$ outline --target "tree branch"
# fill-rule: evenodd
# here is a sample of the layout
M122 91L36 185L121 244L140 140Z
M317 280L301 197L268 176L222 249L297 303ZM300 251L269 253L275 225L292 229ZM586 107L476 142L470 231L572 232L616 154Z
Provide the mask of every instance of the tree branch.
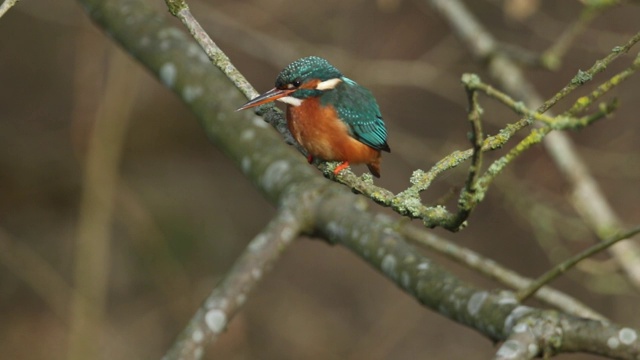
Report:
M589 76L580 73L552 98L544 103L539 95L517 66L508 58L500 54L493 37L476 19L459 0L427 0L427 2L447 20L475 57L484 61L489 71L498 83L516 98L520 98L532 107L539 106L537 111L541 113L545 112L568 94L598 73L604 70L608 64L626 52L640 40L640 33L636 34L625 44L617 47L603 59L595 63L587 72ZM588 170L587 166L577 153L570 139L561 132L554 132L546 136L543 143L555 163L572 187L573 205L588 226L592 227L601 239L608 238L612 233L621 229L621 222L599 188L597 183ZM640 287L640 248L635 242L621 242L609 250L621 265L628 277L636 287Z
M531 296L543 286L549 283L575 266L581 261L609 247L622 240L628 239L640 233L640 227L637 227L631 230L615 236L605 241L603 241L577 254L563 262L555 266L530 284L527 288L521 289L517 294L518 302L522 302Z
M213 290L192 318L163 359L167 360L190 359L201 359L205 346L215 341L221 333L225 330L228 323L246 301L250 292L293 241L303 230L305 226L304 222L300 215L306 212L298 208L282 208L270 222L263 231L256 236L248 245L246 249L221 281Z
M515 340L512 335L521 330L522 323L532 330L539 346L535 351L535 355L550 353L582 351L615 358L634 359L640 354L640 341L637 330L597 320L586 319L549 310L541 310L518 304L513 294L508 292L495 293L477 289L456 277L408 245L402 235L395 229L395 225L367 212L347 197L334 196L325 198L318 211L317 234L334 244L340 244L349 248L415 298L423 305L457 322L477 330L494 341ZM608 345L612 342L617 342L615 347Z
M215 66L222 71L233 84L249 99L255 98L259 93L255 89L237 69L226 55L210 37L191 13L185 0L165 0L172 15L176 16L184 24ZM264 115L264 119L276 129L284 138L287 143L296 147L301 153L306 155L306 151L296 142L289 130L281 111L275 107L274 103L269 103L258 107L254 110L257 115Z
M474 251L461 247L454 242L443 239L432 233L408 224L396 225L397 230L409 240L417 243L427 248L432 249L457 262L463 264L467 267L516 290L525 289L533 283L534 279L526 278L486 257ZM537 299L549 305L576 316L605 321L606 317L600 314L578 300L549 286L544 286L534 294Z
M94 20L110 31L110 35L144 64L183 99L201 121L209 137L236 163L242 171L270 201L280 208L299 209L291 204L303 202L302 209L313 209L313 233L335 244L346 246L388 277L426 306L460 323L473 328L493 340L506 340L520 321L532 323L545 322L554 316L561 320L552 324L563 337L552 338L555 351L583 351L629 359L639 353L639 344L633 336L637 330L518 305L511 293L496 294L474 288L442 268L407 244L403 236L393 229L393 225L382 221L366 210L367 200L352 194L349 189L324 180L282 142L281 138L252 115L232 112L242 100L225 77L203 60L194 43L138 0L80 0ZM228 320L215 311L209 318L209 324L224 324ZM618 341L615 349L606 344ZM202 314L206 325L207 312ZM284 222L289 217L282 214Z

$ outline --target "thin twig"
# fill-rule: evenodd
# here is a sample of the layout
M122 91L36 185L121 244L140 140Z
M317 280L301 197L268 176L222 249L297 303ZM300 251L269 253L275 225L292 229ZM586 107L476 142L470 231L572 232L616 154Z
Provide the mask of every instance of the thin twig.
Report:
M549 69L556 70L561 66L562 60L567 53L578 36L586 30L588 25L602 13L613 5L610 1L608 6L596 5L587 4L583 9L577 20L570 24L557 39L550 48L543 52L540 58L541 64Z
M542 98L524 76L521 70L509 59L499 54L494 38L459 0L426 0L429 4L446 18L474 56L485 61L490 73L508 92L523 100L532 107L543 103ZM577 153L570 139L561 132L554 132L545 137L544 145L556 164L573 188L573 204L588 225L592 227L601 238L608 238L612 229L619 229L621 222L599 188L597 183L588 170L586 165ZM585 72L581 72L561 91L537 109L540 112L545 112L577 87L589 80L596 74L602 71L615 59L625 53L640 40L640 32L631 38L622 46L618 46L605 58L596 62L588 72L591 76L584 76ZM635 286L640 288L640 248L632 242L623 242L609 248Z
M638 227L599 243L577 254L563 262L555 266L535 280L526 288L518 291L517 296L518 300L521 302L528 298L544 285L549 283L572 268L581 261L605 249L622 240L631 238L632 237L640 232L640 225Z
M259 95L255 89L239 71L233 64L228 57L217 45L206 32L195 18L190 11L186 1L182 0L165 0L171 14L177 17L187 28L191 34L205 52L212 62L249 100ZM301 153L306 155L306 151L295 141L289 130L281 111L276 108L272 102L255 108L255 112L259 115L264 115L264 119L276 129L284 138L287 143L296 147Z
M404 224L396 227L398 231L409 239L425 247L438 252L470 269L478 272L505 285L517 290L527 288L534 280L524 277L486 257L476 252L446 240L432 233L408 224ZM549 286L545 286L535 293L536 299L570 314L581 317L599 320L606 320L606 317L574 298Z
M615 46L611 52L604 58L595 62L589 69L585 71L579 70L577 74L572 78L566 86L550 99L543 103L537 110L538 112L543 113L558 103L558 102L571 93L577 88L592 80L594 76L605 70L610 64L621 56L625 54L636 44L640 41L640 32L638 32L629 39L626 43L621 46Z
M219 48L194 17L191 13L185 0L166 0L170 13L180 19L187 28L193 37L203 49L216 67L218 67L248 99L255 97L259 94L241 73L237 69L231 62L225 53Z
M637 72L640 68L640 52L629 67L614 75L608 80L601 84L588 95L579 98L569 110L565 114L569 116L574 116L585 110L586 108L590 106L598 99Z
M470 85L480 81L479 76L472 74L464 74L462 77L462 82L465 86L465 90L467 94L468 106L468 118L471 128L469 135L469 139L472 145L472 154L466 182L460 196L458 203L458 211L455 217L457 224L452 225L458 227L462 226L472 211L484 196L482 189L478 187L478 178L482 168L483 140L484 136L482 130L481 116L482 110L479 104L477 91Z

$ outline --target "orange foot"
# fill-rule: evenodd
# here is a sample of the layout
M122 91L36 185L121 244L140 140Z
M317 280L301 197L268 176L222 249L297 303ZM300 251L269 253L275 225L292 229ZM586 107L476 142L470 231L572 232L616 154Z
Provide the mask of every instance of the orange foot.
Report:
M314 160L313 155L309 154L307 156L307 160L310 165L313 161Z
M343 161L345 162L341 162L334 170L334 175L338 175L341 171L349 167L349 162L347 161Z

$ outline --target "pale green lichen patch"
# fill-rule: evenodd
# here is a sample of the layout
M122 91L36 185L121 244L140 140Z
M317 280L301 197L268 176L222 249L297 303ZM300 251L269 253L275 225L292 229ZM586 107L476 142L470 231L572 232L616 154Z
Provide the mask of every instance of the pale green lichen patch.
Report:
M248 250L254 252L260 251L267 244L268 238L265 234L261 234L257 236L249 243Z
M225 313L221 310L217 309L212 309L207 312L205 316L205 322L210 330L214 333L219 333L225 329L227 321L227 317Z
M328 240L333 243L335 243L336 239L340 239L340 238L344 237L345 233L344 229L341 225L334 221L332 221L327 224L327 226L329 238Z
M176 65L170 62L167 62L160 67L159 74L160 79L167 87L171 88L175 85L175 81L177 76L177 70Z
M286 177L289 176L290 165L287 161L283 160L278 160L269 165L261 179L262 186L268 191L274 189L276 185L281 184Z
M190 9L188 7L188 6L184 0L167 0L165 1L168 7L169 11L173 16L177 16L181 11Z
M607 345L612 349L616 349L619 347L620 343L620 342L617 337L610 337L607 341Z
M263 118L261 117L256 116L253 120L253 124L257 127L262 128L268 128L269 126L270 125L266 122L265 122Z
M478 75L471 73L466 73L462 75L461 80L463 84L470 88L474 88L478 86L481 82L481 81Z
M624 328L619 331L618 336L621 342L622 343L626 345L630 345L638 339L638 336L635 330L630 328Z
M251 159L248 157L243 157L241 161L241 168L244 173L248 173L250 171L251 167Z
M524 323L519 323L514 327L513 332L518 333L523 333L529 331L529 325Z
M410 183L414 185L417 185L421 183L426 176L425 172L423 170L419 169L413 172L410 178Z
M163 39L185 39L186 37L185 33L183 31L176 27L168 27L161 29L158 33L158 38Z
M388 276L393 279L397 278L396 268L397 262L396 258L392 255L388 254L384 256L384 257L381 264L381 267L384 273Z
M182 93L182 97L187 103L191 103L192 102L202 95L204 91L202 87L201 86L193 85L187 85L183 88Z
M521 305L513 309L510 314L506 317L504 325L505 330L509 331L521 318L533 311L531 307Z
M421 213L422 214L423 207L424 207L419 198L406 198L403 203L404 207L410 216L414 217L420 217Z
M570 81L574 85L581 85L586 83L592 80L592 75L584 71L580 70L578 70L578 74Z
M204 63L208 63L209 62L209 58L208 57L202 48L198 44L194 43L189 43L187 46L186 56L190 57L195 58Z
M527 113L527 108L525 104L521 101L518 101L513 104L513 108L517 113L522 115Z
M363 183L367 185L372 185L374 184L372 175L371 174L367 172L368 173L363 173L360 178Z
M253 268L251 272L252 277L256 280L259 280L262 276L262 270L258 268Z
M250 141L254 139L256 134L255 130L250 128L248 128L241 133L240 139L243 141Z
M204 334L199 328L192 333L192 340L197 343L201 342L204 338Z
M483 305L485 301L488 297L488 293L484 291L480 291L473 294L469 300L467 304L467 310L470 315L475 316L478 314Z
M522 349L522 345L520 342L513 340L508 340L503 344L497 352L496 355L501 358L506 359L516 358L520 354Z
M236 303L238 307L241 307L246 301L247 296L244 294L239 294L236 298Z
M401 284L404 289L409 289L411 284L411 278L409 274L407 272L403 271L400 275Z

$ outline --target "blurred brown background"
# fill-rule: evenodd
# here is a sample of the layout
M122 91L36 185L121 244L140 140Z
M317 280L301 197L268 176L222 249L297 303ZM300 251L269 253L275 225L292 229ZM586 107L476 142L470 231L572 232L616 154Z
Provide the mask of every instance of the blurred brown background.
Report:
M72 285L78 276L73 256L85 247L104 245L92 264L105 262L107 287L104 299L99 347L104 359L159 359L200 303L252 237L266 224L275 211L229 161L207 139L195 118L178 99L90 23L78 4L22 1L0 20L0 354L7 359L65 359L69 340ZM384 156L381 184L397 192L405 187L414 168L426 169L451 150L468 148L465 94L458 81L463 72L475 72L490 82L441 18L422 1L325 1L192 1L192 11L259 92L269 89L281 68L298 57L319 54L375 93L390 131L392 154ZM255 291L219 341L207 350L206 359L462 359L491 357L496 347L487 339L424 308L347 250L305 238L294 245ZM489 197L472 216L467 230L455 234L434 230L527 276L535 276L566 256L593 243L595 239L566 201L566 185L540 146L518 160L489 193ZM571 135L615 209L628 225L639 223L640 137L640 78L636 77L613 91L623 104L615 116ZM466 1L476 15L498 39L538 52L547 48L582 9L579 1ZM526 73L545 97L554 94L575 75L639 30L640 6L626 5L604 13L574 44L562 68L556 72L534 69ZM585 269L574 271L553 284L622 324L639 327L638 294L604 255ZM485 97L486 131L491 134L518 117ZM463 181L464 167L438 181L424 197L434 202ZM489 289L499 286L429 252L466 279ZM631 63L627 55L595 80L601 80ZM109 152L90 155L95 139L103 139ZM396 74L398 70L417 72L413 83ZM397 66L393 60L414 61L416 68ZM563 355L562 359L590 359L584 355ZM153 5L166 13L162 2Z

